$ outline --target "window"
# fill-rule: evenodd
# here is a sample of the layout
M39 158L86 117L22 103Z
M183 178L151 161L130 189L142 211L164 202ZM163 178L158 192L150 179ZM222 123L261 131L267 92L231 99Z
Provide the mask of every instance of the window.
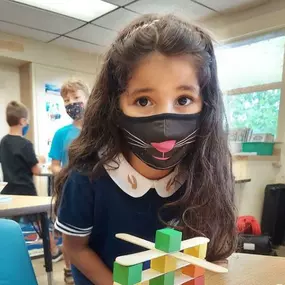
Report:
M221 47L216 50L218 69L218 73L221 87L224 93L224 99L228 121L230 128L252 128L254 133L271 133L277 136L277 126L281 91L284 55L285 35L272 38L266 38L249 44Z

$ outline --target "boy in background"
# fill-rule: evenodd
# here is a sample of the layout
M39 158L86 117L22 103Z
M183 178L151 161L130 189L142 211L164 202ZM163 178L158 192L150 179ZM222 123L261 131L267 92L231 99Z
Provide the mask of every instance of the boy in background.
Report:
M49 155L52 160L51 169L54 175L58 174L62 168L67 165L68 161L68 148L74 139L76 139L79 135L82 127L84 110L89 96L89 91L88 86L79 80L70 80L64 84L61 88L61 93L67 114L71 117L73 121L72 124L63 127L56 132L52 141L51 149ZM69 284L73 284L73 280L71 270L71 265L68 257L64 254L64 258L66 267L64 270L64 277L65 283Z
M62 167L66 166L68 162L68 148L72 141L79 136L82 127L84 110L86 104L89 96L89 90L86 84L79 80L71 80L62 85L61 91L61 95L63 99L65 108L67 113L73 120L72 124L63 127L56 132L53 139L49 156L52 160L51 170L55 175L60 171Z
M33 175L39 175L41 172L39 161L34 151L33 144L23 136L27 134L29 127L29 115L27 107L20 102L12 101L7 105L6 112L6 120L9 126L9 134L3 137L0 144L0 161L2 168L3 176L3 180L8 183L1 192L1 194L16 195L29 195L36 196L37 194L33 179ZM53 262L59 261L62 257L61 250L57 247L53 237L50 235L52 258ZM40 158L40 163L45 163L44 158Z

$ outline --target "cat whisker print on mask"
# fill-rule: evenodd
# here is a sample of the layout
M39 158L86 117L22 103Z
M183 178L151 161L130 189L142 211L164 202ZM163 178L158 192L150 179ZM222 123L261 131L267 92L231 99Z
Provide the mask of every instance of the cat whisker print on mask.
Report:
M126 136L126 138L130 143L134 143L142 147L147 147L151 146L145 143L141 143L143 142L138 141L134 138L130 136Z
M181 147L186 145L189 144L193 143L197 140L195 139L190 141L189 141L179 144L179 143L175 145L175 148Z
M146 147L149 147L149 144L148 144L133 134L127 130L125 129L123 129L126 133L130 135L131 136L127 136L128 139L131 139L135 142L139 144L141 144Z
M196 132L197 134L198 129L195 130L189 135L183 139L177 142L177 145L176 143L175 147L184 145L184 143L189 141L195 138L196 136Z

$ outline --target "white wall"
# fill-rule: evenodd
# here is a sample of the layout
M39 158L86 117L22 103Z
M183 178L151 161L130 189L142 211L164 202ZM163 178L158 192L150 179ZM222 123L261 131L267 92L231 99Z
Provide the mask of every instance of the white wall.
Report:
M102 59L95 54L90 54L82 52L78 52L74 50L58 47L54 45L49 45L45 43L16 36L0 32L0 56L20 60L27 62L37 63L40 64L82 72L96 73L98 69L98 65ZM2 48L1 42L6 43ZM17 45L17 49L13 48Z
M19 71L18 67L6 64L0 63L0 139L5 135L7 134L9 128L6 122L6 118L5 113L7 104L12 100L16 100L19 101L20 99L20 89L19 82L20 80ZM4 180L3 179L2 175L1 164L0 166L0 181Z
M236 199L238 211L238 215L251 215L255 217L259 221L261 221L264 197L264 191L267 184L272 184L276 183L276 176L279 171L279 169L272 166L272 162L268 161L248 161L244 167L246 168L246 177L251 178L251 182L246 183L242 184L237 184L235 188L236 194Z
M20 86L19 82L20 82L19 68L16 66L9 65L0 63L0 138L7 134L8 130L8 126L6 122L5 110L7 105L11 100L15 100L19 101L20 99Z

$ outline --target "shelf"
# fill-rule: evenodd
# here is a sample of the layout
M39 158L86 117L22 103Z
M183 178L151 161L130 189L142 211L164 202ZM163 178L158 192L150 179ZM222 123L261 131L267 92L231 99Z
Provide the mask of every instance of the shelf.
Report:
M239 161L243 160L250 161L263 161L276 162L280 162L281 153L281 149L274 149L273 151L273 155L269 156L265 155L260 155L244 154L240 153L236 154L233 154L233 161Z
M248 161L262 161L279 162L280 160L280 156L278 155L267 156L259 155L233 155L233 161L245 160Z
M239 184L251 182L251 178L235 178L235 184Z

